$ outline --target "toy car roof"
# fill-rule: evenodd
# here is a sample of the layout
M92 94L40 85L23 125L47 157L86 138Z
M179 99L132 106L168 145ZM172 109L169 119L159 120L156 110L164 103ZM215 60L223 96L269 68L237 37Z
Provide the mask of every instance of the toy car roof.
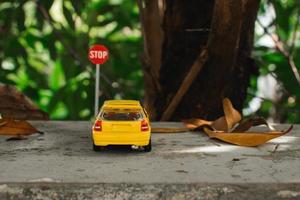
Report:
M140 108L141 106L140 102L135 100L108 100L104 102L103 107L104 108L121 108L119 107L124 108Z

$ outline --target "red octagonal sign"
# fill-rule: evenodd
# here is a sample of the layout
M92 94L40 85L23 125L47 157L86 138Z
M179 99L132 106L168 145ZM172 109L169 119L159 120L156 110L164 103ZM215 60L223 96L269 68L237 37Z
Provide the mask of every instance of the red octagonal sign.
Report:
M95 64L103 64L107 61L109 56L109 52L107 48L105 46L101 45L93 45L89 50L88 57L91 62Z

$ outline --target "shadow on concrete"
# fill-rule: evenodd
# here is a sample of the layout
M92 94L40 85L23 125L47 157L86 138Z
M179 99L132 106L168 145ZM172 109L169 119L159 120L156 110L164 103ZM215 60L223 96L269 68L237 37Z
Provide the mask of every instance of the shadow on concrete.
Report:
M143 149L135 149L130 145L109 145L105 147L104 147L99 151L98 151L94 153L105 154L133 154L146 153L148 152L144 152Z

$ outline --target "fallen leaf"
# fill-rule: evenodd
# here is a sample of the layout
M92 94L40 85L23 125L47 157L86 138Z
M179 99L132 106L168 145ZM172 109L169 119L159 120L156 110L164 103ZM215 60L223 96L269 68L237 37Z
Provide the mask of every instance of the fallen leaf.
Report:
M243 120L230 132L243 132L249 130L251 127L261 125L265 125L271 129L269 130L273 130L274 129L270 126L269 126L267 122L264 118L260 117L253 117L255 118L251 118L244 120Z
M185 132L189 131L189 129L184 127L182 128L165 127L164 127L155 127L151 129L151 133L176 133Z
M290 126L287 130L283 131L277 131L272 127L268 124L266 120L260 117L252 118L243 120L241 115L233 106L231 102L227 97L223 101L223 106L224 116L219 118L214 121L208 121L201 119L196 119L184 120L183 122L188 129L193 130L203 129L206 134L211 138L215 138L223 141L229 143L242 146L246 146L251 147L260 145L265 143L270 140L281 136L291 131L294 126ZM254 132L247 132L250 128L258 125L265 125L272 131Z
M256 146L263 144L270 140L281 136L284 135L290 131L293 127L294 126L290 126L290 128L285 131L279 131L261 132L263 133L255 132L234 133L223 132L213 131L205 127L204 126L204 131L207 133L210 138L214 138L233 144L241 146L253 147Z
M211 127L215 130L227 131L229 129L228 126L226 118L224 116L222 117L221 117L212 122Z
M225 117L227 124L227 131L234 127L233 126L239 122L242 118L241 114L235 109L234 108L231 102L228 98L225 98L223 101L223 108L225 116Z
M2 116L9 118L17 119L22 120L26 119L27 120L48 120L49 118L48 114L40 109L39 109L37 105L25 95L19 91L18 91L16 87L9 85L1 84L0 82L0 112Z
M210 126L216 130L229 131L235 124L241 120L241 116L239 112L232 106L232 104L228 98L225 98L223 101L223 109L225 116L223 116L219 118L214 121L209 121L201 119L191 119L183 120L183 122L188 129L193 130L200 128L205 125L209 125Z
M12 136L20 139L25 138L22 136L27 136L36 133L43 134L43 132L39 131L28 122L24 120L17 120L5 118L4 119L0 119L0 135Z
M200 119L185 119L187 120L182 120L185 126L190 130L194 130L205 125L212 125L212 123L214 122Z

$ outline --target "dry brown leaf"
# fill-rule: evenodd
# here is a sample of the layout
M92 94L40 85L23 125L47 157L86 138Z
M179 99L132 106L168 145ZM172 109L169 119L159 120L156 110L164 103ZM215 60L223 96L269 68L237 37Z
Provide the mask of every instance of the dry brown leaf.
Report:
M239 123L237 127L236 127L230 132L244 132L250 129L251 127L261 125L265 125L271 129L272 130L271 126L270 128L267 122L264 118L260 117L253 117L255 118L251 118L244 120L243 120Z
M10 119L4 118L6 119L0 119L0 125L1 123L0 130L0 135L12 136L20 138L22 138L22 136L25 136L30 135L36 133L43 134L43 132L39 131L28 122L24 120L16 120Z
M238 123L242 118L241 114L235 109L234 108L231 102L228 98L225 98L223 101L223 108L227 124L228 129L227 130L227 131L231 129L234 125Z
M180 128L162 127L155 127L151 128L151 133L176 133L185 132L189 131L189 129L184 127Z
M265 143L270 140L283 135L287 133L292 130L293 125L285 131L274 131L268 124L265 119L261 118L252 118L242 121L241 122L242 117L240 113L234 108L231 102L227 97L223 101L223 108L225 116L220 117L214 121L209 121L198 119L184 120L185 126L191 130L196 130L202 127L204 131L210 138L214 138L233 144L243 146L257 146ZM268 126L271 131L263 132L245 132L253 126L257 126L258 125L264 125Z
M239 122L241 120L241 116L239 112L232 106L232 104L228 98L225 98L223 101L223 108L225 116L223 116L214 121L209 121L201 119L191 119L183 120L183 122L188 129L193 130L200 128L201 128L205 125L208 125L212 127L216 130L228 131L232 128L233 128L235 124Z
M0 83L0 112L3 118L4 117L22 120L26 119L27 120L48 120L49 118L48 114L40 109L38 107L35 103L22 93L18 91L16 87L9 85L5 85Z
M225 116L221 117L214 121L212 121L211 127L215 130L226 131L228 130L228 126L226 118L224 117Z
M186 127L190 130L194 130L205 125L212 125L212 123L214 122L205 120L199 119L185 119L187 120L182 120L182 121Z
M231 133L225 132L213 131L208 128L204 127L204 131L207 133L210 138L214 138L233 144L241 146L252 147L254 147L265 143L272 139L279 137L286 134L287 133L293 128L293 126L289 126L291 127L285 131L279 131L261 132L263 133L255 132Z

